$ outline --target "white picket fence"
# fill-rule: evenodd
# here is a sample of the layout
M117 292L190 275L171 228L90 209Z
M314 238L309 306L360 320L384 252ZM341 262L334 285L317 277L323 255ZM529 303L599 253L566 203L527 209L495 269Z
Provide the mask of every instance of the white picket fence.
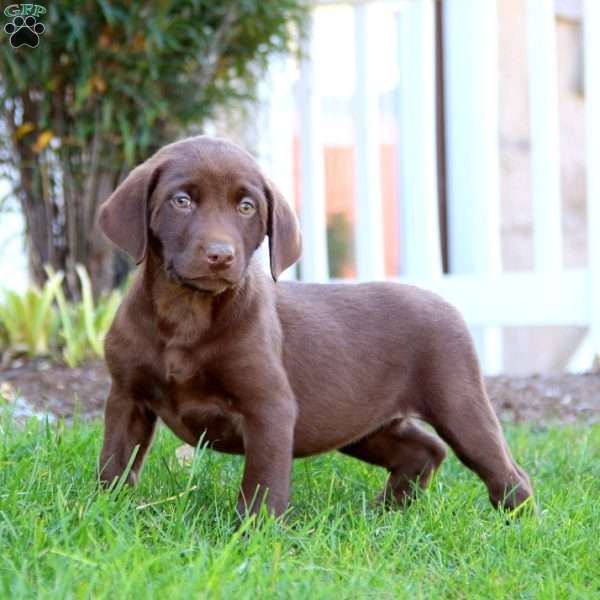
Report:
M407 0L394 3L399 56L389 55L389 69L398 69L400 81L399 127L401 208L400 231L403 266L399 280L412 282L440 293L461 310L473 330L485 371L492 373L502 370L502 326L569 325L589 327L589 333L570 366L574 369L588 368L595 353L600 353L600 0L583 0L587 163L587 204L589 259L587 270L563 270L559 168L557 74L554 0L528 0L528 45L534 227L534 271L527 273L502 272L500 258L499 164L498 123L497 16L495 0L447 0L443 1L448 223L450 275L442 273L436 171L434 0ZM299 119L301 219L305 243L302 271L303 280L326 281L328 277L323 169L324 160L320 110L321 98L313 72L314 50L308 37L305 59L300 66L298 80L279 64L269 82L268 122L263 138L267 167L289 195L293 184L291 142L294 109ZM378 91L370 81L373 71L370 53L374 31L367 24L374 2L348 2L354 13L356 91L354 100L356 203L356 263L358 280L375 280L384 278L382 206L379 156ZM291 101L291 88L296 85L296 99ZM335 1L318 4L343 4Z

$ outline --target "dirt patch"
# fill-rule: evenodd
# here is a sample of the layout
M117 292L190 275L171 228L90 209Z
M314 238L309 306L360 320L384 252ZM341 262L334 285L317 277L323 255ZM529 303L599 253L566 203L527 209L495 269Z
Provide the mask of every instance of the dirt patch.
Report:
M0 391L5 401L13 405L15 415L20 418L48 414L53 417L70 419L76 412L85 420L102 416L103 405L110 387L110 379L105 365L100 362L92 362L74 369L44 361L27 362L15 361L7 368L0 370ZM546 423L600 422L600 372L579 375L565 374L516 377L503 376L486 378L486 384L491 400L502 421Z
M562 423L587 422L600 422L600 372L577 374L537 375L525 377L515 377L503 376L486 378L486 387L496 410L502 420L516 422Z
M106 366L101 362L91 362L81 367L75 368L54 364L46 361L24 362L14 361L10 368L0 370L0 393L6 402L14 405L14 411L17 418L48 414L53 417L69 419L76 413L83 419L88 420L102 415L104 403L110 388L110 379Z

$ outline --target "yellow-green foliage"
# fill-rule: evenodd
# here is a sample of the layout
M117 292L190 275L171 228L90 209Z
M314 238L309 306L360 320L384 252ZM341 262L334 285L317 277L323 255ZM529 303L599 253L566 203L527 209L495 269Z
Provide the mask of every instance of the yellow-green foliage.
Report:
M32 286L22 296L13 291L5 291L0 306L0 344L3 350L15 354L24 354L31 358L42 356L62 356L69 366L73 367L82 363L85 359L94 356L103 358L103 342L114 317L122 296L120 290L114 290L94 301L90 280L84 267L77 265L77 271L80 281L82 298L80 302L68 302L62 289L63 273L47 268L48 279L42 290Z
M5 291L3 300L0 304L0 322L4 331L4 344L14 352L19 353L24 353L31 357L48 354L51 346L56 338L58 318L53 302L56 292L60 288L63 277L63 273L55 273L48 279L42 290L32 285L22 296L11 290Z

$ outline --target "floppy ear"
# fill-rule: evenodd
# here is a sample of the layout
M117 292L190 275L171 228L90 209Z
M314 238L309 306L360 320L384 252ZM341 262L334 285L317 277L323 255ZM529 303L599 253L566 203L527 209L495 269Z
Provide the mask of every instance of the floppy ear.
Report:
M148 204L150 196L158 178L159 170L155 163L147 161L132 170L126 178L100 207L98 215L98 223L102 231L113 243L132 257L138 265L146 257L148 234Z
M302 252L302 242L300 230L297 218L293 209L273 183L267 180L266 186L268 205L268 216L267 233L269 240L270 266L272 276L275 282L281 273L298 261Z

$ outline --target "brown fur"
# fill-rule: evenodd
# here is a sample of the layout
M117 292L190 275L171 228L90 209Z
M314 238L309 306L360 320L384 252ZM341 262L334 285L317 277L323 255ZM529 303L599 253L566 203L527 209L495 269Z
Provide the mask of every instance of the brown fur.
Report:
M106 342L106 358L112 377L112 387L106 406L104 445L100 459L101 480L110 482L123 473L135 448L139 446L128 481L137 480L158 417L185 442L195 445L203 438L216 450L246 455L238 511L256 511L263 501L274 514L283 514L288 504L292 458L337 450L390 471L384 499L404 502L413 496L416 483L424 487L447 454L443 442L416 426L414 419L428 421L467 467L475 471L486 484L492 504L513 508L532 495L528 477L513 461L484 388L475 352L465 323L455 309L434 294L414 287L392 283L332 284L274 283L280 273L299 259L301 248L299 229L293 211L247 153L226 141L197 136L165 147L131 173L101 208L100 223L106 235L143 265L120 308ZM270 242L272 281L251 256L267 234ZM250 197L255 213L242 215L242 200ZM228 262L218 254L225 247Z

